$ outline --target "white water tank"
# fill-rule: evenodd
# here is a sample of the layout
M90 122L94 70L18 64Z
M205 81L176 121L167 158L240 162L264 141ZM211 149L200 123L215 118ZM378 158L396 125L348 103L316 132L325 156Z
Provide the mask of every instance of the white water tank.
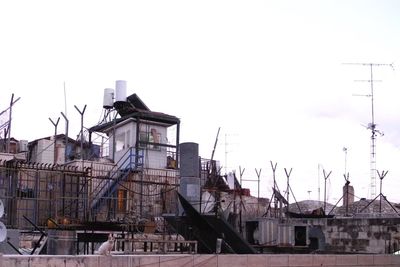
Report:
M107 109L111 109L113 107L114 89L110 88L105 88L104 91L103 104L103 108Z
M123 80L117 80L116 83L115 101L116 102L126 102L127 96L127 82Z

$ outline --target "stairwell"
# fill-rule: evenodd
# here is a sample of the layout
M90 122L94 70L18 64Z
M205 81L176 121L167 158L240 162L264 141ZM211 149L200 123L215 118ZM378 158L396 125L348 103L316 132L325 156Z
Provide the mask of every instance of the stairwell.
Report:
M139 150L138 156L135 153L137 148L133 147L130 147L117 163L115 167L111 170L109 176L101 181L93 190L91 196L91 213L93 218L95 218L97 214L104 204L106 204L106 200L111 197L116 191L120 183L124 182L129 176L133 172L139 172L143 171L143 150Z

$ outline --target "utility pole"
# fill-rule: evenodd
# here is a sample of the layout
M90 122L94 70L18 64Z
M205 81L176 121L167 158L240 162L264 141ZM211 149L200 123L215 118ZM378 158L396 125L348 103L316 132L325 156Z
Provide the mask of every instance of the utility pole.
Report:
M371 199L376 196L376 140L377 134L383 136L383 133L378 130L376 126L375 119L374 95L374 81L376 82L378 80L374 80L373 72L373 68L375 67L388 66L394 69L393 64L369 63L344 63L350 65L358 65L365 66L369 67L370 71L370 80L362 80L370 83L370 94L364 95L354 95L357 96L365 96L371 98L371 121L366 128L371 131L370 157L370 191Z

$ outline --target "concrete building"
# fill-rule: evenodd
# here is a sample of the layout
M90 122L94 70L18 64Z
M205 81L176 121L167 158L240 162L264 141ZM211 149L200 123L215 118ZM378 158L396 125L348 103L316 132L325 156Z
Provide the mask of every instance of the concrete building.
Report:
M96 144L91 143L91 144L87 141L85 141L81 144L80 140L75 140L66 136L65 134L57 134L59 135L45 137L37 139L28 143L29 152L28 155L28 161L33 163L56 164L64 164L77 159L90 160L95 160L99 159L100 155L100 146Z
M96 132L105 134L108 139L109 149L108 158L116 165L113 172L121 173L129 169L129 175L117 174L115 179L119 180L117 185L113 183L105 186L103 180L93 187L93 216L97 219L111 216L103 213L104 209L98 207L98 197L103 198L111 197L112 194L116 194L118 204L109 206L105 208L110 214L110 209L116 218L131 220L135 217L161 216L162 212L175 212L177 205L177 200L171 189L179 185L177 166L179 161L179 133L180 121L177 117L162 113L151 111L135 93L113 104L119 117L107 122L102 123L89 129L91 135ZM176 136L167 135L171 127ZM169 142L170 137L174 142ZM107 191L111 192L105 195Z

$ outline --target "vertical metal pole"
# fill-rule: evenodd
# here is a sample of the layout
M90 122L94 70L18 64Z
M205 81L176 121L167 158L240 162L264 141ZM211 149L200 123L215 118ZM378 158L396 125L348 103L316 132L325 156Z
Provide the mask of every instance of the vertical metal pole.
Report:
M379 173L379 171L375 171L377 172L380 179L380 209L379 207L380 211L380 215L382 211L382 195L383 197L382 190L382 182L383 178L387 175L388 171L384 172L386 171L382 171L382 174Z
M227 152L228 154L227 149L227 135L225 132L225 142L224 147L225 151L224 155L225 153L225 165L224 167L226 176L228 174L227 171Z
M373 88L374 90L373 85L373 64L370 64L370 77L371 93L371 121L373 125L375 124L374 121L374 96L373 91L374 93Z
M89 147L92 147L92 131L89 130L88 134L89 132L89 136L87 137L89 137L88 141Z
M180 123L179 121L177 125L176 140L176 168L180 168L178 167L179 165L180 160L179 162L180 149L179 146L180 138L179 140L180 132ZM201 177L200 172L201 174L201 170L199 170L200 174L199 172L199 177Z
M318 201L320 201L320 164L318 164Z
M86 105L87 106L86 104L81 112L76 105L74 105L75 109L80 113L81 117L81 124L80 139L81 139L80 142L80 147L81 151L80 152L81 156L81 160L83 160L84 156L83 158L83 121L84 113L86 109ZM83 169L82 170L83 172Z
M242 192L240 192L240 196L239 213L239 232L241 233L243 232L242 221L242 207L243 205L242 198L243 200L242 196ZM245 169L245 167L242 171L241 166L239 166L240 178L240 184L241 188L243 188L242 185L242 177L244 173Z
M66 163L67 162L68 152L67 153L68 145L68 133L69 125L69 121L66 116L62 111L61 114L64 118L66 123L66 128L65 132L66 130L65 137L65 156L64 163Z
M276 173L277 163L273 164L271 160L270 162L273 173L273 190L274 190L273 194L275 201L274 205L274 209L275 217L277 217L277 197L275 196L276 188L276 175L275 177ZM273 201L272 199L269 201Z
M326 214L326 181L327 179L325 174L325 170L323 170L324 178L324 211Z
M17 98L14 102L14 95L13 93L11 98L9 110L9 117L7 133L8 137L6 136L7 137L6 148L6 152L9 153L10 151L10 146L11 132L12 114L12 109L13 105L21 98Z
M257 217L259 214L259 206L260 190L260 179L261 171L262 169L259 170L259 172L256 168L255 170L258 178L257 183L258 181L258 188L257 203Z
M86 109L86 103L82 111L80 111L76 105L74 105L75 109L80 113L81 117L81 122L80 141L80 156L82 165L81 170L83 174L84 172L84 162L83 139L83 127L84 113ZM87 203L89 202L88 187L87 179L86 175L83 177L84 181L84 196L85 198L83 199L84 205L83 205L84 210L83 212L85 220L89 219L88 218L88 208L87 208L89 204Z
M116 126L116 118L118 114L118 112L116 112L114 117L113 120L113 132L112 136L113 134L112 145L112 159L114 162L115 164L115 160L116 144L116 136L115 138L116 130L115 132Z
M58 117L56 122L54 122L50 117L49 119L54 126L55 127L54 140L54 159L53 163L56 164L57 162L56 158L57 158L56 144L57 128L60 118L61 117Z
M347 153L348 149L345 147L343 147L343 150L345 155L344 170L345 175L347 172Z
M323 170L324 180L325 180L324 183L324 212L326 212L326 200L327 202L326 195L326 181L332 172L331 170L327 175L324 168Z
M284 168L285 173L287 178L287 195L288 209L289 212L289 195L290 187L289 178L291 174L292 170L292 167L288 173L286 168Z
M12 114L12 108L13 104L14 94L12 94L10 104L9 119L7 135L9 136L7 138L6 153L9 153L10 151L10 146L11 130Z
M370 75L371 95L371 146L371 194L372 198L374 198L376 194L376 157L375 159L376 153L376 140L375 142L376 135L375 131L376 131L375 119L374 110L374 98L373 77L373 64L370 64Z
M237 188L238 190L236 183L236 175L234 171L233 171L232 175L234 176L234 187L233 185L234 190L233 207L233 213L235 216L235 220L233 221L233 225L236 230L237 222L237 217L236 219L237 211L236 201L237 193Z
M136 123L136 134L135 157L135 167L138 166L138 157L140 146L140 123L140 118L137 118ZM141 171L140 173L139 171L140 179L140 186L139 205L139 212L140 218L142 218L143 212L143 171ZM147 146L146 144L146 148L147 150ZM144 162L141 163L144 164Z
M384 179L380 177L380 206L379 204L380 213L381 215L382 209L382 179Z

